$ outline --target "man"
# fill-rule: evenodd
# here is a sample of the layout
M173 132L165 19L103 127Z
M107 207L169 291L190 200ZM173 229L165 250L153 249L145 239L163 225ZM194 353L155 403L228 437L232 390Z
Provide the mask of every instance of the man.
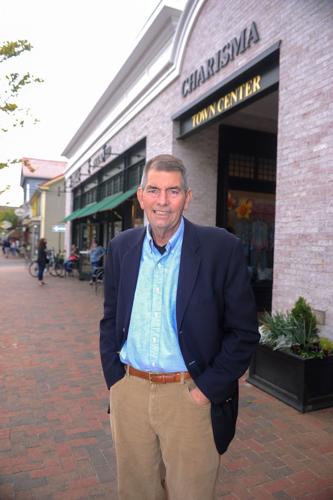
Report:
M94 239L92 242L89 256L91 268L91 279L89 283L91 285L97 281L98 277L98 271L102 266L102 260L105 253L105 251L103 247Z
M125 231L112 240L108 249L105 268L105 300L100 339L101 360L107 385L110 389L111 427L117 462L118 488L120 500L213 500L220 458L234 435L238 406L238 379L245 371L258 341L256 312L241 243L237 238L223 229L197 226L183 218L183 212L189 205L192 195L182 161L170 155L160 155L147 162L137 196L149 223L148 227Z

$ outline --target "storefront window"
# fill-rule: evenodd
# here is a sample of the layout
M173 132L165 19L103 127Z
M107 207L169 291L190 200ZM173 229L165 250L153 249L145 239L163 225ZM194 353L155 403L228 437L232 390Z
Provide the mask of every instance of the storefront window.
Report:
M229 176L233 177L240 178L254 179L255 169L255 157L247 155L241 154L230 153L229 158Z
M141 161L137 163L128 168L128 187L129 189L140 184L143 170L144 166L144 161Z
M144 219L143 212L141 208L137 198L133 196L132 207L132 227L140 227L144 225Z
M122 171L124 170L124 159L117 159L112 162L109 166L104 168L102 172L102 177L101 181L103 182L118 174Z
M122 191L122 187L123 173L120 173L107 181L103 184L102 191L106 193L101 197L102 199L106 196L110 196L114 194L118 193Z
M82 198L83 204L83 206L89 205L91 203L95 202L97 198L97 189L96 187L92 189L85 193L84 194Z
M89 181L88 181L82 185L82 190L83 192L87 192L91 190L92 189L97 187L98 181L97 177L95 175L94 179L89 179Z
M145 161L145 155L146 153L145 144L138 147L136 147L129 153L127 162L128 166L131 166L141 161Z
M275 198L275 194L244 191L230 190L228 193L228 206L227 229L241 239L251 277L253 283L268 281L272 281L273 277L273 264L274 230Z
M99 202L111 196L126 192L139 185L145 162L145 139L114 159L79 185L74 188L73 193L74 201L73 210L81 209L95 202ZM119 205L109 208L97 209L96 213L81 216L73 221L73 240L78 241L80 250L84 252L90 248L91 240L95 238L106 246L109 240L125 229L132 227L138 227L144 225L143 214L135 195L123 200Z
M80 192L78 191L74 191L73 210L76 210L80 208Z

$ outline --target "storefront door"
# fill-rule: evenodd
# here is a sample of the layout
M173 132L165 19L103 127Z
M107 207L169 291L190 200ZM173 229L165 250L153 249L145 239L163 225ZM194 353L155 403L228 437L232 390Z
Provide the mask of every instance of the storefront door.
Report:
M222 125L220 129L219 142L220 161L219 172L219 190L218 194L219 204L217 224L227 229L241 239L250 274L258 311L271 310L273 274L274 232L275 210L276 164L277 138L276 134Z

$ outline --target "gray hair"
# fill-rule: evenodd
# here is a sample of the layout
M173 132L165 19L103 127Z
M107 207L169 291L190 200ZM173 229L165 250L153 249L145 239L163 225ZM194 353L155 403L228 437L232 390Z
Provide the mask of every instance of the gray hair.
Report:
M178 158L172 155L166 154L161 154L154 157L147 162L144 168L140 186L143 190L146 186L147 182L148 174L151 169L158 171L175 172L180 172L182 179L182 187L186 192L188 188L187 170L183 162Z

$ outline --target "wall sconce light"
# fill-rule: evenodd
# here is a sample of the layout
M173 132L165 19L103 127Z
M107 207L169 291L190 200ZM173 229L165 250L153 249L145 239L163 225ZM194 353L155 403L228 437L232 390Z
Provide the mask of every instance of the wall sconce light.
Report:
M112 155L112 148L111 146L107 146L107 144L105 144L102 149L103 151L103 162L105 162L108 157Z

